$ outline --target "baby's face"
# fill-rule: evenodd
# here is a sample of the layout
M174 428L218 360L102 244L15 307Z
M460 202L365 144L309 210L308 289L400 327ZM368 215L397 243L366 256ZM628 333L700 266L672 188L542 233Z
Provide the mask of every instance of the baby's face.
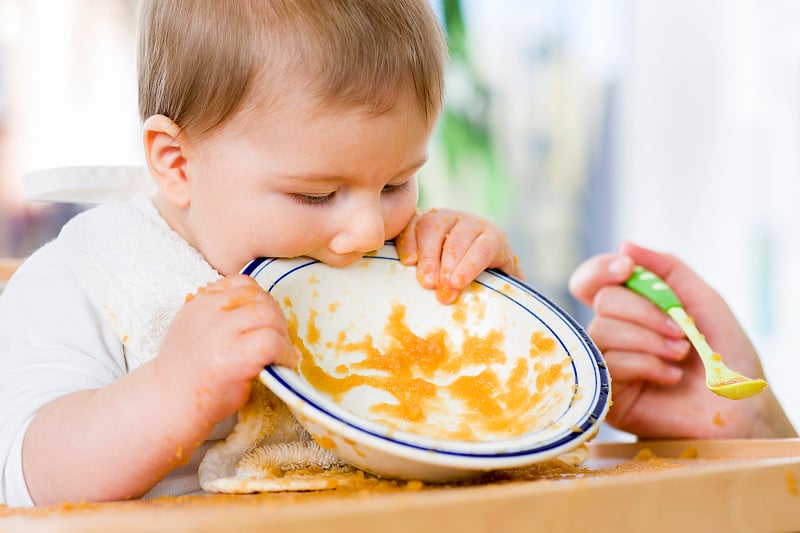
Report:
M268 110L242 109L200 145L192 148L184 170L191 181L191 197L182 232L222 275L238 272L249 260L258 257L283 257L308 256L334 266L349 265L398 234L415 213L418 192L416 173L425 161L432 125L413 103L402 101L390 113L370 118L359 111L314 107L301 95L288 95Z

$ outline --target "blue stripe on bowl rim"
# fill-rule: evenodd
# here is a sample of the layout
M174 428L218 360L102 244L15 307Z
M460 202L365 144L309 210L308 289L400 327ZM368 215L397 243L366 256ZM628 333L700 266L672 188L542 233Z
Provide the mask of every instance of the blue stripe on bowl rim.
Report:
M407 433L403 431L392 431L393 436L378 433L333 413L292 386L280 373L293 371L276 365L268 365L263 369L275 383L319 413L348 427L388 443L419 451L432 452L448 456L483 459L523 457L540 454L559 448L576 439L582 438L603 418L608 406L610 391L610 377L601 353L586 332L574 319L548 298L523 282L493 268L483 272L505 282L532 296L563 321L576 335L594 363L595 392L588 410L578 418L582 421L548 440L540 443L535 447L505 452L500 451L489 453L457 451L430 445L417 444L395 437ZM561 338L553 332L549 325L531 310L510 296L477 279L482 286L504 296L524 309L542 323L560 343L570 358L576 382L577 375L572 354L566 349ZM241 272L254 278L269 265L281 259L273 258L257 258L246 265ZM308 261L289 269L272 282L267 291L271 292L283 279L297 271L321 262L308 257ZM373 254L365 255L363 259L376 259L399 261L398 257ZM437 440L408 433L415 441ZM572 404L572 399L569 406L551 425L564 416ZM548 425L527 436L546 430ZM386 245L394 246L393 242L387 241ZM493 441L494 445L504 441ZM360 418L354 414L352 418Z

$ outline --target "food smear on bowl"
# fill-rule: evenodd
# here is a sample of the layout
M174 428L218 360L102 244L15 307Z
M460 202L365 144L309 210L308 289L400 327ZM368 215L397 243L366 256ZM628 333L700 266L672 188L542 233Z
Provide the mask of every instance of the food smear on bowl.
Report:
M301 355L297 372L315 389L339 404L346 405L348 394L356 394L361 404L369 403L359 411L362 416L393 429L428 437L465 441L492 441L518 437L551 425L567 410L575 394L574 373L569 355L545 328L532 332L525 353L507 353L504 343L507 334L501 326L480 330L469 325L484 320L487 310L479 295L484 288L474 283L453 305L443 307L451 316L447 328L439 327L419 334L408 325L406 304L394 302L381 333L365 333L353 339L352 330L341 330L328 342L321 341L318 309L310 308L300 320L293 308L290 296L283 299L291 337Z

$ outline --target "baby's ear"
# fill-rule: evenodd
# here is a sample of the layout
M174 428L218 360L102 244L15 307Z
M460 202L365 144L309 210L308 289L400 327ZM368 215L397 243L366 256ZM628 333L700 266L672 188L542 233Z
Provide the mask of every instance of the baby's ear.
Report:
M190 200L190 188L189 180L186 174L186 144L188 140L177 124L164 115L154 115L145 120L143 127L143 140L146 160L148 167L161 195L176 207L188 207Z

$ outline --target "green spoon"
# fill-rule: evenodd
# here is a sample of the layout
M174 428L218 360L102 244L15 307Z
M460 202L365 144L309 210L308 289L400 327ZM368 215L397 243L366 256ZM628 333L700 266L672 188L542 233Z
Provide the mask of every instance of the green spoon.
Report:
M705 368L707 388L718 395L731 399L743 399L748 398L762 391L767 385L766 380L748 378L728 368L723 362L722 357L711 348L703 336L697 329L692 318L685 311L679 299L671 289L662 279L652 272L640 266L636 266L631 277L624 283L627 287L651 301L668 314L681 328L697 351Z

